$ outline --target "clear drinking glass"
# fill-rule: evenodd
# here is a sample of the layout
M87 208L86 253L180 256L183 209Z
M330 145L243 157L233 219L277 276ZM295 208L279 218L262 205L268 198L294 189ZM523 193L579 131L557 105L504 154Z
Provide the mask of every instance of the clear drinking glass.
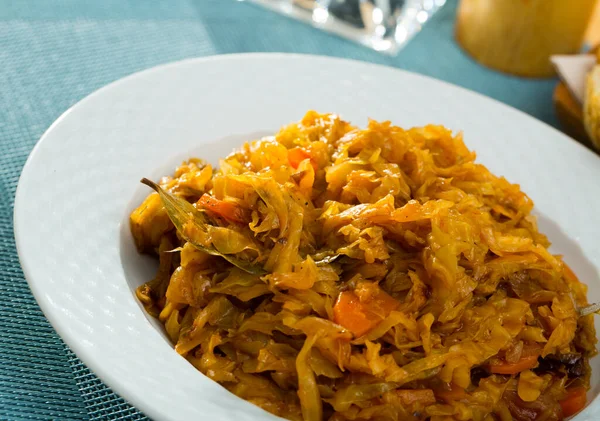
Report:
M316 27L355 41L375 50L391 54L395 54L413 35L417 33L439 8L445 4L446 0L248 0L300 20L307 22Z

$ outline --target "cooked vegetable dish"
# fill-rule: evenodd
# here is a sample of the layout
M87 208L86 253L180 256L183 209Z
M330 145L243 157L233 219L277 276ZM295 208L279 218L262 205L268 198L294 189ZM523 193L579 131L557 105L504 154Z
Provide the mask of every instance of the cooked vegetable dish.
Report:
M587 305L586 287L559 257L548 252L549 240L537 229L532 200L515 185L478 164L459 136L438 125L406 130L386 122L369 121L367 129L356 128L336 115L310 112L299 122L283 128L274 136L250 142L221 161L218 171L199 159L190 159L158 183L142 180L154 190L130 216L131 230L139 251L156 255L160 261L156 277L137 289L137 296L148 312L162 322L177 351L199 370L231 392L272 413L291 420L392 420L474 420L478 421L561 420L584 408L591 375L589 360L595 353L596 334L592 315L579 317L578 309Z

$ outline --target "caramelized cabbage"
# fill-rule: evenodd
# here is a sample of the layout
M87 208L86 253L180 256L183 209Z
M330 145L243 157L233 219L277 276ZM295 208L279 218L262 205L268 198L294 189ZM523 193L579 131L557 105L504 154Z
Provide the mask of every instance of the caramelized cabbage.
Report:
M405 130L385 122L370 121L366 129L354 127L336 115L308 112L300 122L284 127L274 136L250 142L223 160L218 171L196 158L182 164L173 175L165 178L131 216L131 230L140 252L155 253L161 261L156 277L138 289L137 295L148 311L162 321L176 351L206 375L239 396L275 414L293 420L317 421L370 420L558 420L581 408L581 389L589 388L590 372L588 360L596 352L593 316L578 317L577 309L587 304L585 287L558 256L550 254L548 240L537 228L530 198L516 185L489 172L465 146L461 137L438 125Z

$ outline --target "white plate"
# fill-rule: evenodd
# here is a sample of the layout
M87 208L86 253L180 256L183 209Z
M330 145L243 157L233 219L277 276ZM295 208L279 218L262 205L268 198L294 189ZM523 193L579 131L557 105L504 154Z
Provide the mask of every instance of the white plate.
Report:
M467 146L477 151L479 161L521 186L535 201L541 229L554 242L553 251L564 254L565 259L590 287L589 299L600 302L600 251L597 243L600 236L600 159L568 137L522 113L483 96L426 77L371 64L320 57L273 54L257 54L187 60L138 73L103 88L70 109L49 128L31 154L20 178L15 205L15 233L19 255L27 280L44 313L67 344L108 385L155 420L217 419L238 421L276 418L231 394L199 373L177 354L134 299L133 289L152 275L154 263L134 252L126 217L150 190L138 183L142 176L157 177L171 172L180 159L194 153L213 162L244 142L264 133L272 133L285 124L300 119L308 109L338 113L354 124L365 125L369 117L408 127L436 123L464 132ZM600 405L596 399L576 420L600 420ZM600 393L600 360L596 358L591 398Z

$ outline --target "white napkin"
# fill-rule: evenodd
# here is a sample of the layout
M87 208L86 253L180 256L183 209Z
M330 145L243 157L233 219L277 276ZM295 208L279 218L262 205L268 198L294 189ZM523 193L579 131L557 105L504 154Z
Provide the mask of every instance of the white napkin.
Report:
M572 95L582 104L584 100L586 79L586 75L590 72L596 63L596 56L591 54L581 54L577 55L557 55L551 56L551 61L555 67L561 80L565 83Z

